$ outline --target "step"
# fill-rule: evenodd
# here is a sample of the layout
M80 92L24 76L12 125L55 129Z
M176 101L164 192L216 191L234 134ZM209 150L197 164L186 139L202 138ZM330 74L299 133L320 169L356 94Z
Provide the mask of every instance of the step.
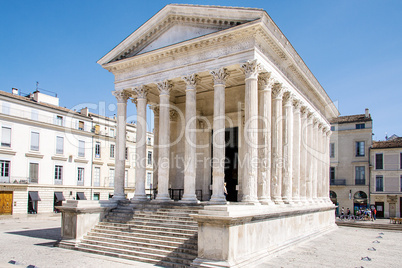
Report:
M167 239L160 239L156 237L139 237L131 235L118 234L106 233L91 232L86 235L83 239L92 239L96 240L105 238L106 239L111 239L120 240L124 242L143 243L155 244L163 246L168 246L179 247L181 246L189 249L193 249L197 250L197 243L196 239L192 237L185 239L180 239L172 240L171 237L166 237Z
M165 225L163 224L170 225L175 225L179 226L183 225L190 226L198 227L198 223L196 221L190 220L185 221L183 220L166 219L162 219L150 217L135 217L129 222L146 222L147 224L151 223L157 225Z
M127 232L132 232L133 230L150 231L155 231L165 233L169 233L190 234L196 234L198 229L181 228L177 228L165 226L140 225L121 223L104 222L100 222L97 226L99 228L103 228L105 229L110 228ZM185 226L179 226L182 227L187 227Z
M98 254L113 257L128 259L129 260L141 262L154 264L157 266L164 267L183 268L191 266L189 265L179 264L165 260L156 260L149 258L130 255L112 252L107 250L94 249L88 248L79 248L77 249L83 252Z
M155 240L146 240L138 242L133 240L127 240L120 237L116 238L104 237L100 237L88 235L81 242L92 244L102 245L106 243L112 244L119 245L119 248L126 248L126 246L132 248L136 248L140 251L147 252L151 252L151 253L155 250L159 250L168 252L185 253L183 254L196 255L198 250L193 248L188 248L186 244L170 243L170 245L166 242L162 245L161 241Z
M133 248L131 250L126 248L115 248L116 245L112 244L95 245L82 242L77 248L87 248L95 250L99 250L134 256L152 259L160 261L165 260L169 262L187 265L189 265L196 256L187 254L177 254L175 255L170 252L154 250L154 252L145 252L139 251ZM179 257L181 256L185 256L187 258Z
M161 231L147 230L146 229L144 233L144 229L137 229L133 228L128 231L127 230L127 229L123 231L120 229L116 229L117 227L115 229L107 228L99 228L95 227L91 232L101 233L114 234L123 234L127 236L135 236L143 238L158 238L162 240L166 240L166 239L179 242L194 237L194 239L198 238L196 233L184 233L172 232L168 232L165 230Z
M192 217L187 216L183 216L186 214L178 215L163 214L153 213L136 213L138 214L134 214L134 217L148 218L151 217L161 219L168 219L179 220L197 222L195 221L194 221Z

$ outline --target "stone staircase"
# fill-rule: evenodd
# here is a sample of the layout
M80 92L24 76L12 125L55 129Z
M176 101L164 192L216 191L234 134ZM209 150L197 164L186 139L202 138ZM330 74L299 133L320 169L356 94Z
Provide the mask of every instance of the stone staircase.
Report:
M149 263L164 267L189 267L191 263L197 256L197 233L198 227L197 222L192 219L188 214L196 214L203 206L198 206L158 205L152 203L142 204L140 208L128 202L120 202L118 207L110 212L103 221L98 224L81 240L76 249L87 252L122 258Z

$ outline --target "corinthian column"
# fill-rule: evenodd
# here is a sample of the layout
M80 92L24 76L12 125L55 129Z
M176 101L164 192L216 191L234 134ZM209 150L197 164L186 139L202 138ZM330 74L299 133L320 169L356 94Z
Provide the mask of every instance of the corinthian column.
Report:
M271 196L275 204L283 204L281 187L282 185L282 135L282 97L283 95L282 84L278 83L275 83L272 89L273 104L272 115L272 166L271 189Z
M316 155L317 159L317 202L322 202L322 194L323 174L322 170L324 158L322 144L323 139L322 138L322 130L323 126L322 123L318 123L317 130L317 141L316 139L317 145Z
M150 108L153 110L154 114L154 128L153 135L154 133L153 152L153 179L152 184L153 188L157 188L158 180L158 152L159 132L159 107L157 104L153 104Z
M148 89L144 86L140 86L133 89L137 96L135 100L137 107L137 115L136 138L136 151L135 186L135 190L134 197L131 199L134 201L146 201L147 199L145 192L146 168L146 129L146 112L147 98Z
M300 150L300 199L302 203L306 203L307 201L307 197L306 193L307 193L308 170L308 165L309 163L307 157L308 140L307 137L308 137L307 130L307 115L308 111L306 106L302 106L300 110L301 118L301 122L300 135L301 139Z
M273 203L271 199L271 188L270 184L271 174L271 129L272 105L271 96L274 79L270 77L270 73L263 73L259 75L259 84L260 86L258 107L260 120L259 121L259 155L260 161L258 177L258 199L260 203L265 205L269 205Z
M117 124L116 147L115 168L115 172L114 191L113 200L121 200L125 199L124 189L125 167L125 159L126 137L126 122L127 102L129 95L126 91L122 90L112 92L117 100Z
M246 155L246 161L244 169L243 193L242 202L254 203L258 203L257 190L257 177L258 169L256 164L258 159L258 82L258 72L260 67L256 60L252 60L242 65L245 75L245 126L244 130Z
M158 166L158 191L157 196L155 200L161 202L171 201L169 194L169 173L170 161L169 157L170 149L170 92L172 88L171 82L167 80L164 81L159 83L158 82L157 87L160 93L160 104L159 108L160 112L159 120L159 150L158 157L159 155Z
M301 118L300 107L301 103L298 99L294 99L292 105L293 103L293 159L293 170L292 175L293 173L292 186L292 200L297 203L300 203L300 187L301 161L300 157L301 139L302 132L301 131Z
M313 163L313 150L312 145L314 144L313 131L313 115L310 111L307 116L307 148L306 146L307 154L307 159L306 180L307 178L306 185L306 193L307 199L309 203L313 203L313 187L312 183L313 177L314 172L313 171L314 166Z
M318 121L315 117L313 120L312 138L313 137L311 150L312 156L312 161L313 165L312 172L312 197L314 202L317 203L317 188L318 168L318 159L317 155L318 147L317 143L318 137Z
M283 140L284 140L283 149L283 166L282 189L282 198L285 204L292 204L292 183L293 161L293 117L292 96L289 91L284 93L283 100L284 108L284 112L283 116L285 121Z
M226 68L221 68L210 72L212 74L214 81L214 108L213 131L213 135L212 139L213 145L213 183L212 187L213 191L210 201L210 203L215 204L225 204L226 200L224 194L224 170L225 148L225 82L228 75Z
M182 78L186 83L186 94L185 123L186 121L185 130L185 160L184 183L184 193L181 201L187 203L194 203L198 202L195 191L196 175L196 143L197 145L196 136L196 86L198 78L196 74L193 74Z
M325 132L324 133L324 148L326 148L326 154L325 152L326 160L324 167L324 190L323 188L324 194L324 199L325 203L329 204L333 204L332 203L329 197L330 187L330 180L329 176L330 166L330 156L329 152L330 140L331 132L329 128L326 128Z

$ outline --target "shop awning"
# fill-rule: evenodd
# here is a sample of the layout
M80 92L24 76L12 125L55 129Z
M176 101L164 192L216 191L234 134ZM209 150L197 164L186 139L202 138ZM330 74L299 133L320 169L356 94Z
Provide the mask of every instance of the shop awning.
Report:
M41 200L37 191L29 191L29 198L33 201L41 201Z
M77 192L77 199L80 200L87 200L84 193L82 192Z
M64 196L62 192L54 192L55 197L56 201L56 202L65 201L65 200Z

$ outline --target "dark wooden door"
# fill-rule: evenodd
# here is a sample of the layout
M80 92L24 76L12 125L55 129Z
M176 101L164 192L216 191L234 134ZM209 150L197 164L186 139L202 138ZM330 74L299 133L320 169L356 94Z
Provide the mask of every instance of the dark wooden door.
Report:
M0 214L5 215L11 215L12 213L12 212L13 192L0 192Z
M378 218L383 218L384 216L384 202L375 202L375 206L377 211L376 216Z

